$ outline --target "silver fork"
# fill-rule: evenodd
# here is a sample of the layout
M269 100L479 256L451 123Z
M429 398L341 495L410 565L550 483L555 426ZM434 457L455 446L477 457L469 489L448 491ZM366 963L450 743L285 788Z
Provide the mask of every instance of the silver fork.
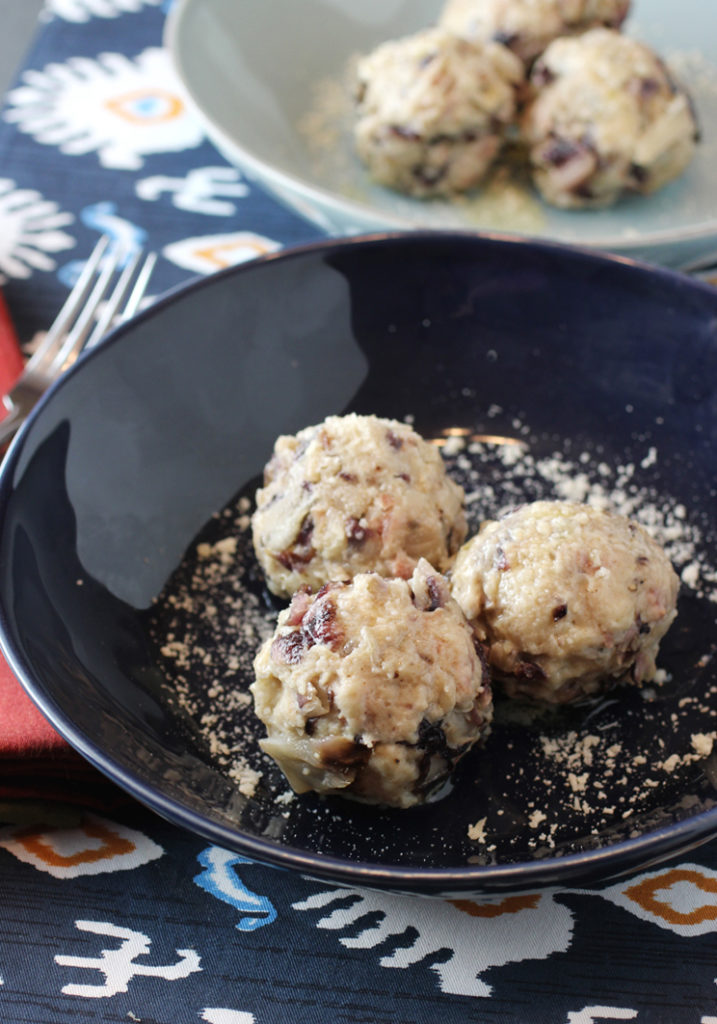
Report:
M94 346L114 323L128 319L137 309L146 290L156 259L155 252L144 256L138 250L122 265L127 252L120 247L110 248L110 238L102 235L58 315L12 388L1 400L8 412L0 424L0 446L15 434L39 399L81 352Z

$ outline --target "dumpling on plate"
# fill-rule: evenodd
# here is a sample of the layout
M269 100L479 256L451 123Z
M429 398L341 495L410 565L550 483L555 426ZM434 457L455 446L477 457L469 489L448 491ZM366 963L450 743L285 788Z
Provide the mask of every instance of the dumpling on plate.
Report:
M356 151L373 179L379 184L422 199L461 193L477 185L483 179L502 148L508 127L515 120L517 95L525 80L522 64L508 49L496 43L472 43L440 28L430 28L408 37L385 43L359 61L357 72L357 116L354 133Z
M681 175L693 158L698 138L698 126L689 96L672 78L661 59L646 46L613 30L595 29L579 37L554 40L534 66L530 78L534 96L522 117L522 133L528 149L534 183L547 202L561 208L606 207L628 193L650 194Z
M261 647L254 664L256 679L251 688L256 712L269 734L261 743L263 750L276 761L295 791L346 795L366 802L404 808L425 801L448 779L457 762L488 730L492 715L491 691L486 667L464 615L451 597L447 581L422 559L409 580L384 578L374 573L359 574L351 581L327 583L315 596L301 590L279 617L276 633Z
M440 26L474 41L497 41L509 47L528 65L556 38L580 33L594 27L620 28L628 13L631 0L448 0L440 17Z
M662 548L640 525L616 513L601 511L580 503L563 501L539 501L522 506L497 520L487 522L459 551L452 577L452 594L484 643L491 668L509 696L525 696L555 703L564 703L602 691L618 683L644 683L654 678L659 644L675 618L679 579Z

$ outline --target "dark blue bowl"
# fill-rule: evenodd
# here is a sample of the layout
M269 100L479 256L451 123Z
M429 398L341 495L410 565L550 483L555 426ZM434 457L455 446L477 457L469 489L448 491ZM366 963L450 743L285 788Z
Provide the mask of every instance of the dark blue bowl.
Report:
M338 882L433 894L466 894L596 880L658 861L710 838L717 828L714 757L696 756L693 735L714 732L717 674L710 658L717 639L709 582L716 564L717 292L679 275L620 259L515 239L415 233L318 244L246 264L197 282L164 298L80 361L43 401L10 450L0 473L0 620L2 649L29 694L62 735L94 765L158 814L244 855ZM262 731L248 710L237 711L238 752L263 772L254 797L241 795L200 720L212 706L210 675L193 667L180 682L185 701L177 701L175 664L160 654L170 589L184 585L196 538L216 539L221 510L252 492L276 436L349 410L411 418L425 436L446 440L450 469L472 489L471 526L504 503L563 493L571 473L584 490L618 492L622 502L673 520L690 542L677 554L686 566L678 619L665 642L662 662L669 679L646 698L637 690L616 691L607 699L542 718L517 716L502 704L488 744L462 762L452 792L432 805L400 813L310 796L277 803L287 786L255 746ZM499 457L516 438L528 446L529 471ZM243 587L260 604L261 580L247 550ZM234 684L244 690L251 680L251 647L246 648ZM455 438L482 438L479 472L471 448L457 453Z

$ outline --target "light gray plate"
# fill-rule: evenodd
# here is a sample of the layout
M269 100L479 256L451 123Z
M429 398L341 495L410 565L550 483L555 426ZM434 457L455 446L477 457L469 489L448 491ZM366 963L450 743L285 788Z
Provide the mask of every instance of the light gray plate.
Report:
M683 177L654 196L629 199L607 211L563 212L544 205L527 185L489 186L478 197L464 203L416 201L371 185L352 151L350 102L345 74L352 58L387 39L394 39L434 23L441 4L438 0L177 0L168 20L165 40L180 78L206 126L207 133L226 158L333 235L396 228L448 228L515 233L609 250L681 267L717 254L717 11L710 0L635 0L625 30L655 48L692 92L704 136L698 154Z

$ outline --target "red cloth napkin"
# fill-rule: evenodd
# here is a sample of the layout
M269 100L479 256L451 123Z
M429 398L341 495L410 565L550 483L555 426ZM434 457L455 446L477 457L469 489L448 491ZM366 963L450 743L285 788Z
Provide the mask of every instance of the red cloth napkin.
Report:
M24 363L22 354L3 294L0 291L0 394L6 394L15 382L22 370ZM0 414L4 415L4 409L0 403Z
M72 753L72 749L50 724L26 694L5 661L0 656L0 757L3 761L20 757L64 757Z
M53 755L70 749L27 696L4 660L0 656L0 759L7 759ZM0 395L8 392L22 371L24 359L4 297L0 290ZM0 416L5 412L0 402Z
M118 789L79 755L55 730L26 694L4 659L0 655L0 801L25 800L80 802L94 806L105 807L110 803L126 800ZM0 395L7 393L22 371L24 360L4 297L0 290ZM5 412L0 401L0 420Z
M105 811L129 803L131 799L76 752L55 730L26 694L4 659L0 655L0 820L6 820L3 803L25 801L80 804Z

